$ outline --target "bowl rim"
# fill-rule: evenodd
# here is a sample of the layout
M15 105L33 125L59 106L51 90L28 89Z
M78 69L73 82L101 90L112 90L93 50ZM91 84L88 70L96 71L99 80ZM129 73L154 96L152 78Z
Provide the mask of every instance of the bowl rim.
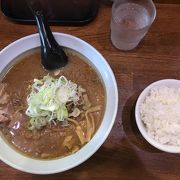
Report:
M135 109L135 118L137 126L141 134L149 144L150 144L156 148L162 151L170 153L180 153L180 146L167 145L161 144L153 139L154 138L150 137L145 129L145 127L140 117L140 106L144 99L152 88L156 86L166 86L170 87L175 86L175 85L180 87L180 81L180 80L176 79L163 79L156 81L150 84L145 88L143 89L138 98L136 102ZM177 85L178 83L179 85Z
M40 160L33 160L35 162L40 162L38 163L47 162L51 162L56 163L66 158L68 163L68 159L69 161L72 156L75 160L75 154L79 154L77 156L79 157L82 150L86 147L93 148L92 143L95 142L94 138L97 141L94 146L96 146L95 147L87 152L91 152L83 158L81 158L76 162L66 167L60 169L58 168L51 170L37 170L39 171L28 169L24 169L24 167L11 162L11 161L6 158L2 157L1 152L0 155L0 160L1 160L12 167L21 171L33 174L52 174L62 172L68 170L77 166L82 163L88 159L97 151L107 138L114 124L116 118L118 107L118 92L117 83L113 72L110 66L106 60L99 51L98 51L92 46L90 44L79 38L71 35L69 34L54 32L53 35L54 33L55 38L57 38L61 37L63 42L63 38L71 39L74 43L78 42L87 48L91 51L94 52L101 61L101 62L106 68L107 74L104 75L107 76L102 78L108 78L108 74L111 80L111 86L109 88L108 85L105 89L107 91L108 90L106 88L108 87L109 89L112 88L113 93L111 95L113 97L113 101L108 105L113 105L114 109L112 113L111 120L112 121L108 120L108 127L107 127L105 132L103 132L101 127L103 123L103 126L107 126L107 121L105 125L104 121L106 113L104 116L101 124L99 128L96 133L90 141L89 143L88 143L76 153L74 154L63 158L48 161ZM4 48L0 51L0 57L4 55L11 49L18 44L24 43L24 42L29 40L30 41L39 39L39 35L40 34L36 33L21 38L13 42ZM16 151L12 150L12 148L10 149L19 156L22 156L28 160L32 160L33 159L26 157L25 157ZM0 146L2 146L1 142L2 143L7 144L2 139L0 136ZM107 103L106 101L106 105L105 114L107 110ZM96 67L98 72L100 73L100 70ZM102 131L104 135L99 135ZM106 96L110 96L107 94L108 93L106 91L106 95ZM104 80L103 79L103 83L106 84ZM40 43L40 40L38 40L38 43ZM36 44L37 45L36 47L40 46ZM32 47L28 49L32 49ZM91 60L90 61L93 63Z

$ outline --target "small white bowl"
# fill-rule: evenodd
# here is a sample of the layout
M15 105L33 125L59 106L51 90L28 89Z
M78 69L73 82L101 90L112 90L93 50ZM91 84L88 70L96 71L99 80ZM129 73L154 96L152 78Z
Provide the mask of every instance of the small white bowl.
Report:
M28 157L24 156L13 149L0 137L0 160L17 169L22 171L31 173L36 174L49 174L61 172L65 171L74 167L82 163L95 153L100 147L104 142L109 134L115 121L117 111L118 103L118 97L117 84L113 73L110 67L102 55L94 48L90 45L84 41L80 39L73 36L61 33L53 33L56 39L60 45L70 48L80 53L86 57L89 61L97 70L103 81L106 93L106 102L105 113L100 126L98 130L92 139L82 148L76 153L60 159L48 160L42 160L32 159ZM19 55L29 50L40 46L40 40L38 34L34 34L29 36L22 38L14 42L5 48L0 52L0 73L6 66L6 65Z
M138 98L137 103L136 101L135 114L136 121L138 128L140 131L143 137L153 146L160 150L171 153L180 153L180 146L166 145L161 144L153 139L153 138L149 136L145 127L145 126L140 117L140 106L144 101L145 97L147 96L151 89L158 86L159 87L164 86L168 87L172 87L179 88L180 86L180 80L172 79L163 79L165 80L160 80L153 83L146 87L142 92Z

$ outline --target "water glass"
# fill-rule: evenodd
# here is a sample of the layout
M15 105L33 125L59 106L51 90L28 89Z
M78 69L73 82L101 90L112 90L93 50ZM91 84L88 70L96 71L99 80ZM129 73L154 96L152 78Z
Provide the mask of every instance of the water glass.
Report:
M119 49L124 50L130 50L136 47L144 36L145 36L154 20L156 16L156 9L154 4L152 0L115 0L112 7L111 29L111 40L114 46Z

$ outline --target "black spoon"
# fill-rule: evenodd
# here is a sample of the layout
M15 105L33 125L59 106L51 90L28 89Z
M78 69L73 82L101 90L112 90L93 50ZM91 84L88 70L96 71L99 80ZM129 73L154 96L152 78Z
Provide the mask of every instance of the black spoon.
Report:
M40 37L41 45L41 62L43 66L46 70L54 70L65 66L68 62L68 58L62 47L58 44L53 35L49 27L43 14L43 13L40 2L37 0L26 0L28 6L31 10L35 18L38 28Z

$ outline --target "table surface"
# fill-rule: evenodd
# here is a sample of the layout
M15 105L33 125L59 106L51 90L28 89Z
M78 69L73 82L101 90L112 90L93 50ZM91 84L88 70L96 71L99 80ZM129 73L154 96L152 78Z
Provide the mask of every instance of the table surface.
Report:
M94 21L84 26L74 27L52 26L53 31L68 33L83 39L89 43L102 53L109 63L115 75L117 81L119 92L119 104L118 111L115 123L110 134L105 142L101 147L92 157L82 164L77 167L66 172L46 176L34 175L21 172L12 168L0 161L0 179L11 179L15 180L26 179L94 179L168 179L180 179L180 155L176 154L169 154L158 150L154 148L145 141L138 130L135 123L134 112L134 105L139 94L146 86L154 81L166 78L173 78L180 79L180 73L179 71L180 61L180 4L156 4L157 10L157 17L150 30L138 47L132 51L126 52L118 50L112 46L110 39L110 24L111 6L102 5L99 11L98 15ZM0 50L10 43L24 36L37 32L36 26L30 25L20 25L7 20L1 13L0 16Z

